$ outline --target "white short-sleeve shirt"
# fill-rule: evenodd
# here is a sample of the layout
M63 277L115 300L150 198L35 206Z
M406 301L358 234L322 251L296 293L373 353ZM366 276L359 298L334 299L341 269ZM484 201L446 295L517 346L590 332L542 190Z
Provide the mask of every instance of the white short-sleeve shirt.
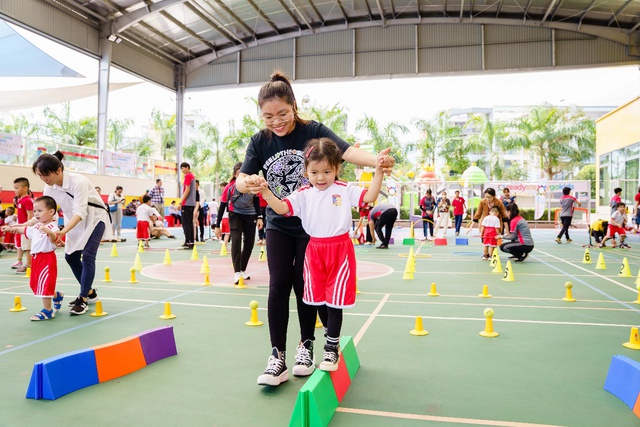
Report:
M491 215L487 215L483 220L481 225L485 227L494 228L501 228L501 225L500 218L496 216Z
M318 190L310 184L303 186L283 200L289 207L290 212L285 216L296 216L300 218L305 231L312 237L330 237L342 235L349 231L352 221L352 213L351 208L360 206L367 190L343 181L336 180L330 187L323 191Z
M55 222L51 222L45 225L38 223L32 226L25 227L25 236L31 240L31 254L52 252L56 250L56 245L50 241L49 236L44 231L40 231L40 229L45 227L53 231L58 229Z
M151 222L151 220L150 216L154 214L154 211L157 212L157 210L151 206L143 203L144 204L139 205L136 210L136 215L137 221L144 221Z

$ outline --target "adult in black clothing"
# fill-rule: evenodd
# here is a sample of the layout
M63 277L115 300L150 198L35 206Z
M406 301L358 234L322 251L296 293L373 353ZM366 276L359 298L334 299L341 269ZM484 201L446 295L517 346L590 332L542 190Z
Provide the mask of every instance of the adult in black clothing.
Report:
M257 174L261 171L275 197L284 198L306 183L304 161L304 146L312 138L328 137L337 143L343 154L343 159L357 165L374 167L378 163L390 168L395 161L388 155L389 149L384 150L376 156L358 148L351 146L322 124L301 119L298 115L295 97L289 80L277 70L268 82L261 87L258 97L258 102L265 127L251 138L236 185L239 191L256 194L261 191L259 178ZM316 311L324 322L328 316L326 306L317 307L303 304L302 297L304 284L303 275L304 256L309 237L304 231L299 218L280 216L267 207L267 255L270 277L268 303L268 317L272 351L265 372L258 377L258 384L276 386L289 379L285 359L286 341L289 316L289 300L292 287L296 296L298 319L300 324L301 334L292 374L307 377L315 370L313 351Z
M391 238L393 227L397 218L398 212L394 205L386 203L380 203L373 208L369 214L370 220L374 222L374 229L381 242L377 249L387 249Z

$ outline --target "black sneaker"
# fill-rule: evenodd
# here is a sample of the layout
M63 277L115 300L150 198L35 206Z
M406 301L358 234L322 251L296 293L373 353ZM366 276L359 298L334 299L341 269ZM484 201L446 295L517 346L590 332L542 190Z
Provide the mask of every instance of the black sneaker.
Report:
M267 366L263 374L258 377L257 384L260 385L277 386L288 380L288 372L285 361L285 352L279 352L275 346L268 360Z
M91 289L88 294L87 303L90 304L94 303L99 300L96 290L97 289Z
M309 339L301 343L297 346L295 359L295 363L293 369L293 376L309 376L314 372L315 368L315 358L313 350L313 341Z
M319 369L330 372L338 370L338 363L340 358L339 351L339 346L335 346L327 344L324 347L324 352L323 359L319 366Z
M88 308L87 303L83 301L81 297L78 297L76 300L75 305L71 308L70 313L72 315L81 315L87 312Z
M378 246L377 245L376 249L388 249L388 246L383 244L382 244Z

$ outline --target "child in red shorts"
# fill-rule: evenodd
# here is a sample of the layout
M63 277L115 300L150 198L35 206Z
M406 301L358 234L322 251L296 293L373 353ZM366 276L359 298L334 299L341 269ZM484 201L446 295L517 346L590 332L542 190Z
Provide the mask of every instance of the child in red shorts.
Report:
M154 215L154 211L151 205L151 197L145 194L142 198L142 203L136 210L137 225L136 228L136 236L139 241L143 241L146 248L150 247L149 243L150 237L150 221L152 221L152 216Z
M490 209L490 214L483 219L480 230L482 237L484 249L484 253L482 257L483 260L490 260L492 252L497 246L497 237L500 233L502 227L500 217L500 210L495 206Z
M34 217L38 222L32 226L17 225L12 227L4 226L2 230L25 235L22 237L31 240L31 247L32 261L30 281L30 286L35 296L43 299L43 309L29 319L33 321L49 320L55 317L56 312L60 310L63 297L63 293L55 290L57 279L57 259L55 253L57 236L55 232L59 229L53 220L57 205L54 199L48 196L43 196L35 200L33 207Z
M612 214L609 222L607 234L600 244L596 245L599 248L603 247L605 243L608 239L614 239L614 243L613 247L615 247L615 234L618 233L620 238L620 248L630 248L630 246L625 243L626 235L626 231L625 231L627 219L625 202L618 202L616 210Z
M318 306L318 312L323 323L327 328L323 359L319 366L320 370L333 371L338 370L339 354L339 341L342 325L343 309L355 305L356 284L355 252L348 233L351 226L351 208L373 202L377 199L382 183L382 167L378 165L368 190L336 179L342 160L342 153L334 141L328 138L311 139L305 147L305 174L309 180L309 185L304 185L281 201L269 190L267 182L263 178L256 176L250 178L256 180L253 185L261 185L263 197L274 211L280 215L300 217L304 230L311 236L307 246L304 264L304 283L303 300L305 304ZM305 346L313 355L313 349L311 339L299 344ZM258 384L268 384L264 381L259 377Z

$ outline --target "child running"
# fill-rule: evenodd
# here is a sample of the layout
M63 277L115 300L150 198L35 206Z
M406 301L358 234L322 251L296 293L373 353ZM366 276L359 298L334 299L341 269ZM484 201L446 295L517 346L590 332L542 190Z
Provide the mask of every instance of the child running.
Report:
M152 215L154 215L154 209L151 205L151 197L145 194L142 198L142 204L136 208L136 214L137 223L136 230L136 236L138 240L144 242L144 247L149 248L150 232L150 222L152 219Z
M338 368L339 356L339 344L344 308L352 307L355 303L356 283L356 264L354 248L348 234L351 224L351 208L376 201L380 190L383 176L382 168L378 166L368 189L348 184L337 179L339 168L342 161L342 153L336 143L328 138L310 139L305 148L305 166L309 184L303 186L283 200L277 199L268 187L268 183L262 178L258 184L262 186L262 196L276 213L287 216L296 216L300 218L304 229L311 237L306 250L304 269L305 280L303 301L307 304L318 306L319 317L327 329L323 359L319 366L321 370L334 371ZM283 374L288 377L286 369ZM262 384L260 377L257 383Z
M627 219L625 203L621 202L617 204L617 209L612 214L609 223L607 236L605 236L601 243L596 246L599 248L605 246L605 242L609 239L614 239L613 247L615 248L615 234L618 233L620 238L620 248L630 248L630 246L625 243L626 235L625 231Z
M497 246L497 237L500 233L502 227L499 215L500 215L500 209L494 206L490 209L490 214L484 218L481 224L480 233L481 233L484 249L484 253L482 257L483 260L489 260L493 251Z
M556 239L557 244L562 244L561 238L564 233L567 243L573 242L572 241L569 236L569 230L573 218L574 208L575 210L574 204L581 206L581 203L574 197L570 195L571 189L570 187L563 187L563 196L560 200L561 209L560 216L561 221L562 225L562 229Z
M31 243L32 263L32 270L30 278L30 286L35 296L42 298L43 308L40 312L32 316L30 320L34 321L49 320L54 318L56 313L60 310L63 297L63 293L55 290L57 279L57 259L55 253L58 227L53 219L56 212L57 205L54 199L48 196L43 196L35 200L33 207L34 216L37 221L35 225L26 227L22 225L4 226L1 230L21 234L24 240L29 239Z

